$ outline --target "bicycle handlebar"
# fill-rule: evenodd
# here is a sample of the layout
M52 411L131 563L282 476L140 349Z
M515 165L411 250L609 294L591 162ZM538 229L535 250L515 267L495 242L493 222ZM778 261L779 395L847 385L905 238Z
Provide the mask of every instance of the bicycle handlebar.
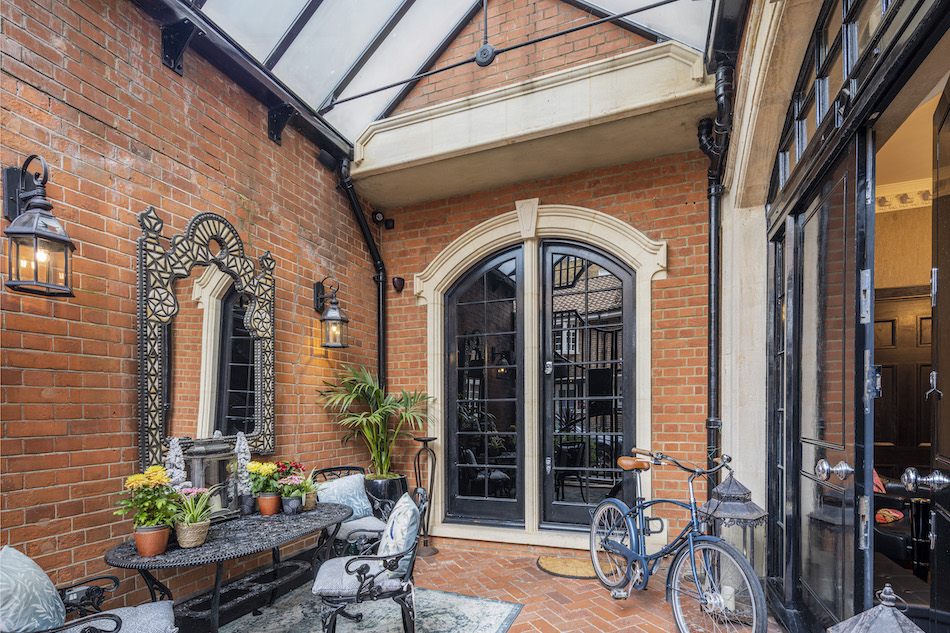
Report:
M717 472L723 468L732 469L727 465L733 460L730 456L725 454L720 457L712 459L717 465L709 469L704 469L696 467L690 467L683 464L673 456L658 452L633 447L630 452L635 455L641 455L650 457L654 464L660 465L666 463L674 465L684 471L699 476L712 474Z

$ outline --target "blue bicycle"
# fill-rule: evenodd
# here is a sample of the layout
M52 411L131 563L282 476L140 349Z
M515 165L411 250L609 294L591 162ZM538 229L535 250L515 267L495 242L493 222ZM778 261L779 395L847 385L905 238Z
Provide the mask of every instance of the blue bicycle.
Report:
M630 588L641 590L646 589L650 576L656 573L663 558L673 556L666 582L666 598L671 604L675 621L681 633L733 631L764 633L768 627L764 592L750 563L735 547L718 537L704 534L704 525L698 515L693 486L694 479L726 469L731 458L724 455L712 469L705 469L662 453L633 448L632 453L649 459L626 456L618 458L618 466L634 475L636 504L631 508L617 498L604 499L592 512L590 535L590 553L596 576L616 600L630 596ZM667 499L643 500L639 476L650 469L652 465L673 465L690 474L688 480L689 503ZM645 536L663 531L663 519L645 516L646 509L662 503L671 504L688 510L690 518L686 526L674 540L655 553L646 554Z

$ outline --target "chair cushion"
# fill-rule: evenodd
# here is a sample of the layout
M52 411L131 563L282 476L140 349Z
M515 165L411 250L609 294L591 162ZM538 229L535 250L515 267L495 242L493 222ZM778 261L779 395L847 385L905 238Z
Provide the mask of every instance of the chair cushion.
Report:
M134 607L124 607L104 612L118 616L122 622L121 630L139 633L177 633L178 629L175 625L174 618L173 604L170 600L151 603L147 603ZM82 624L66 629L64 633L80 633L85 626L91 625L104 630L111 630L112 623L103 619L97 622L93 620L87 624Z
M354 511L350 521L372 515L372 507L366 494L363 474L354 474L318 483L318 498L320 502L342 504L348 506Z
M346 540L355 530L363 530L377 532L381 535L386 528L386 524L377 517L372 515L353 520L349 520L342 523L335 539Z
M15 632L32 632L64 625L66 614L65 607L54 585L45 572L27 556L16 549L5 545L0 551L0 630L4 633Z
M313 594L331 598L355 598L359 588L359 579L357 575L346 572L346 563L356 557L349 556L330 559L322 564L319 569L312 588ZM402 585L401 579L391 578L388 574L384 573L376 578L375 585L383 592L398 591ZM375 561L368 561L371 575L378 573L382 568L380 563Z
M418 538L418 532L420 520L420 514L418 509L408 493L404 493L394 507L388 520L377 552L380 557L395 554L406 550L414 544ZM396 577L403 577L408 570L410 560L408 556L401 559L397 568L392 574Z

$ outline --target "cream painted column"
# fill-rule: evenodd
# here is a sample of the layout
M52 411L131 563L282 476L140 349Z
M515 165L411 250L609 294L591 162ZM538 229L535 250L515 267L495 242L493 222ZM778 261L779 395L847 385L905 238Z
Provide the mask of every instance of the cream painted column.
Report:
M767 478L767 302L768 262L765 207L732 208L733 198L727 194L724 199L722 231L723 239L722 314L722 450L733 457L733 464L738 479L753 491L753 501L766 508Z
M517 201L515 211L496 216L474 227L449 244L414 280L418 304L427 306L427 390L434 396L429 434L440 438L433 447L442 466L436 474L436 491L432 498L431 533L436 536L587 549L587 534L540 529L541 504L540 455L541 413L540 392L540 319L532 317L541 313L540 241L544 239L564 239L578 241L612 254L636 271L636 406L637 444L647 449L651 444L652 381L652 312L651 289L653 280L666 278L667 243L653 241L630 225L599 211L566 205L541 205L539 199ZM445 410L451 403L444 402L445 384L444 296L453 283L472 266L489 254L516 244L522 244L524 251L524 372L525 529L515 529L444 522L445 467L450 461L444 450ZM651 485L648 477L644 484L644 493L650 497ZM650 540L663 541L663 535L656 535Z

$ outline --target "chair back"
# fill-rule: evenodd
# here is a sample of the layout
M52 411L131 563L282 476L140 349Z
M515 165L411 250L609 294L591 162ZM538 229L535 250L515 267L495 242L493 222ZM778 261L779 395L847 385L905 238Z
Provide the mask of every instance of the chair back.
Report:
M365 474L365 468L358 466L339 466L335 467L331 467L315 470L312 475L312 480L316 482L321 481L327 481L354 474Z

